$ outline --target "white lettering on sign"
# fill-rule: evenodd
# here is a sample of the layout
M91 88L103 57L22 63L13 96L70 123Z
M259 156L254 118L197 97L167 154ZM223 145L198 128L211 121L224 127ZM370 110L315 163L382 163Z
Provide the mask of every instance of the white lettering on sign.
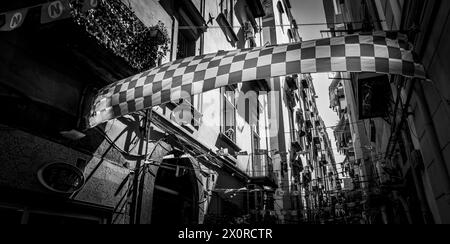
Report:
M53 19L59 18L63 13L64 8L62 3L59 1L54 1L56 2L52 2L48 7L48 15Z
M23 18L23 17L22 13L18 12L19 13L15 13L12 17L10 23L10 28L13 29L17 28L21 23Z

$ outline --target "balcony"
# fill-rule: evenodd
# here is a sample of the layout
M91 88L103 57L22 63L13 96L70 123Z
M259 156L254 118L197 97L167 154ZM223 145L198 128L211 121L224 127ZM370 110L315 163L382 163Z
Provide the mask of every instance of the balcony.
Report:
M265 154L254 154L253 157L253 171L249 174L251 178L251 182L254 184L276 188L278 187L276 178L274 173L272 160L267 153L263 153Z
M88 14L83 11L83 4L76 4L73 10L73 14L74 21L79 27L79 29L83 30L104 47L106 47L117 56L122 58L132 67L140 71L146 70L156 66L159 59L163 58L164 55L160 55L160 50L165 53L169 50L170 42L170 36L163 22L160 21L156 26L148 27L149 23L143 23L136 13L126 4L121 1L99 1L97 7ZM95 61L95 55L87 52L87 55L92 57ZM78 40L78 36L74 39Z

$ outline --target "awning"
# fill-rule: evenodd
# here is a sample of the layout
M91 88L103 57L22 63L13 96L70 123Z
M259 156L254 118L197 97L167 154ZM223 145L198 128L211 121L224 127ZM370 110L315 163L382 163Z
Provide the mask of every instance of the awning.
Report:
M378 32L369 35L359 34L321 39L317 40L251 49L227 51L181 59L152 69L109 85L101 90L95 97L89 116L89 127L94 127L99 124L118 117L180 99L226 86L248 81L304 73L345 72L370 72L401 75L407 77L426 78L424 68L421 64L415 63L412 52L402 48L404 41L404 35L393 36L392 33Z

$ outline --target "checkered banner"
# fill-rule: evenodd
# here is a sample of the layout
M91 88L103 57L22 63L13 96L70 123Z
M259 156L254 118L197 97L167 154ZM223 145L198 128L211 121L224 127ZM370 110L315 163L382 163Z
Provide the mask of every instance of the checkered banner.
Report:
M303 73L342 72L370 72L401 75L408 77L425 78L425 72L423 66L414 62L412 51L407 51L404 35L384 32L376 32L369 35L359 34L321 39L310 41L251 49L227 51L181 59L152 69L109 85L101 90L95 98L89 119L89 126L92 127L112 119L169 102L174 101L218 88L242 82Z

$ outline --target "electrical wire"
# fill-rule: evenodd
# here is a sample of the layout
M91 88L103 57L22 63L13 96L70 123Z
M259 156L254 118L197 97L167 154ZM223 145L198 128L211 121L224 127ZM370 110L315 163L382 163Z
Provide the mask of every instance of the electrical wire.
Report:
M193 171L198 172L204 172L203 169L199 168L193 168L186 166L182 166L171 164L166 163L162 163L160 160L156 160L148 159L148 165L158 166L162 166L168 169L176 170L177 166L180 169ZM377 162L372 162L378 160L383 159L383 155L385 155L384 153L380 153L379 156L374 158L376 160L367 161L362 164L368 165L373 164L379 163ZM268 172L268 170L254 170L245 173L264 173ZM351 160L353 161L349 161L340 163L336 163L336 165L343 165L349 163L356 163L359 161L355 160ZM322 167L326 167L327 165L320 166L316 167L312 167L308 165L306 166L310 169L321 169ZM270 171L275 173L282 172L286 172L286 170L274 170ZM288 171L294 171L292 168L287 170ZM337 170L336 169L337 172L342 173Z
M151 162L152 161L157 163L150 163L151 165L160 166L164 166L169 169L175 169L170 167L178 167L187 170L192 170L201 172L205 172L201 169L194 169L186 167L180 166L175 166L168 164L166 164L158 163L159 161L150 159L147 158L148 155L135 155L131 154L128 152L126 152L116 145L116 143L104 132L103 131L96 127L96 131L97 131L103 135L108 142L110 142L113 147L117 150L123 154L128 155L126 156L142 159L146 159ZM257 171L253 170L252 172L257 173L263 173L267 172L265 170ZM167 138L162 138L157 141L157 144L163 140ZM272 172L280 172L283 170L275 170ZM181 145L185 146L184 145L181 141L180 144ZM340 164L344 164L342 163L337 163ZM324 150L322 151L326 151L328 150ZM205 155L200 155L203 156Z
M350 22L330 23L319 22L315 23L297 23L297 26L326 26L330 25L349 24L355 24L364 23L364 21L354 21ZM195 29L216 28L226 28L230 27L234 29L243 28L243 26L222 26L218 25L204 26L186 25L184 26L179 26L179 29ZM290 24L282 24L284 25L278 24L274 24L276 25L267 26L263 26L259 27L262 29L267 28L273 29L285 27L291 27L294 25ZM371 23L377 23L386 22L386 20L382 20L378 21L374 21Z
M316 129L334 129L340 126L337 125L335 126L326 126L328 127L317 126ZM351 125L360 124L364 124L366 123L365 119L364 121L360 121L352 122L345 123L345 125ZM292 130L294 131L286 131L283 133L292 133L302 131L300 130L294 130L296 131Z

